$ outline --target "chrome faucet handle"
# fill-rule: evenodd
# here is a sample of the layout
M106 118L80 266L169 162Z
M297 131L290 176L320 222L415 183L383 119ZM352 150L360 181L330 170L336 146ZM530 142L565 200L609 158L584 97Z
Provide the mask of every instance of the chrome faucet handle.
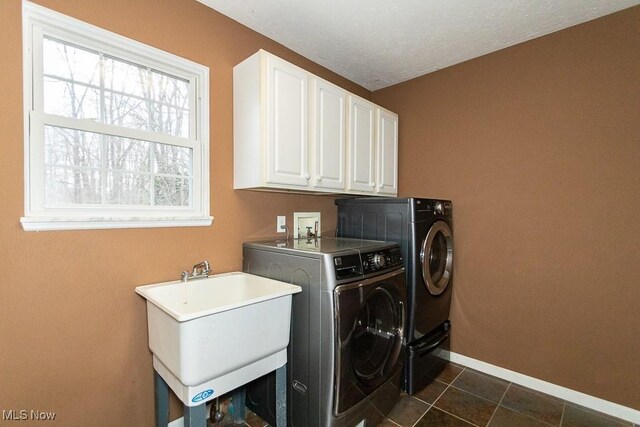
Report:
M188 271L182 271L181 274L181 281L183 282L187 282L189 278L190 274Z
M211 271L210 264L206 260L204 261L199 263L193 266L192 275L193 276L208 276Z

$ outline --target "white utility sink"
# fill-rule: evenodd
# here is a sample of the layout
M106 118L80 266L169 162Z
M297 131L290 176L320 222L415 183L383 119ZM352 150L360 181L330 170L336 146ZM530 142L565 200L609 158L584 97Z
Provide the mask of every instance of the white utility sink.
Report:
M287 361L286 350L289 339L292 294L300 292L301 287L241 272L234 272L186 282L177 281L137 287L136 292L147 299L149 346L153 354L153 367L187 406L194 406L232 390L284 365Z

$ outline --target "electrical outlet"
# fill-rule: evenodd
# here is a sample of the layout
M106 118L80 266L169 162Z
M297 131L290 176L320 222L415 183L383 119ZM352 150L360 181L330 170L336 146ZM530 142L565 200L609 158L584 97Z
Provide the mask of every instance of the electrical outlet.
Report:
M277 216L277 232L280 233L285 233L286 220L286 216Z

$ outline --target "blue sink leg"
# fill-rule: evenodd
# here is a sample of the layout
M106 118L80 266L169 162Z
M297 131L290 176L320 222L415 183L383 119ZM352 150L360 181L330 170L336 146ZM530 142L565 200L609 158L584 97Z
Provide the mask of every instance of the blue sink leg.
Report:
M287 366L286 364L276 370L276 427L286 427L287 407L286 390L286 386Z
M167 427L169 422L169 389L168 385L160 375L154 370L155 399L155 411L156 427Z
M206 402L196 406L189 407L185 405L184 408L184 427L207 427Z
M240 387L232 392L232 398L233 412L231 416L232 421L237 424L242 424L245 419L245 408L246 400L245 387Z

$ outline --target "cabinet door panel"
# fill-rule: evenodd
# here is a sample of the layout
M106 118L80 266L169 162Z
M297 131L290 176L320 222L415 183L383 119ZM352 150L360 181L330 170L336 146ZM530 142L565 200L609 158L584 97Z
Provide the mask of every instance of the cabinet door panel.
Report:
M345 158L346 118L345 106L346 102L346 91L321 79L314 79L314 127L313 131L314 167L314 187L344 190L345 184L344 174L345 166L344 156Z
M393 195L397 194L398 134L398 116L388 111L377 108L377 142L376 146L377 158L377 181L376 192L384 194Z
M360 98L350 97L349 150L350 157L349 162L350 173L348 189L351 190L373 192L375 186L374 157L375 153L374 140L374 104Z
M271 57L267 57L266 65L267 69L267 112L266 117L267 139L267 161L266 182L271 183L302 186L307 186L310 177L308 171L308 139L307 118L308 114L307 93L307 73L285 62Z

